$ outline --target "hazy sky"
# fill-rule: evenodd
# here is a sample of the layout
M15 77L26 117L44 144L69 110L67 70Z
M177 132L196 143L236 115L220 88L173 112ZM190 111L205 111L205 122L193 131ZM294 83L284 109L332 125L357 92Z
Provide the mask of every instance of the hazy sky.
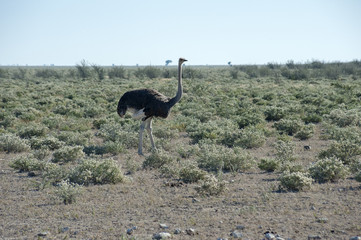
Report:
M0 65L24 64L35 65L51 64L60 65L74 65L84 59L91 63L102 65L150 65L163 65L168 58L175 64L178 57L186 57L191 65L224 64L230 61L234 64L261 64L271 62L285 63L288 59L300 62L315 60L330 61L350 61L361 58L361 0L259 0L246 1L238 0L127 0L0 0Z

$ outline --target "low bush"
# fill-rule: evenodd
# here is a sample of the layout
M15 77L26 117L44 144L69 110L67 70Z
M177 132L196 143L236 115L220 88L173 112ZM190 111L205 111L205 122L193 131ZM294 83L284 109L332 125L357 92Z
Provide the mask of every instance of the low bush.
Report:
M294 161L296 159L295 154L295 146L292 142L288 141L279 140L275 143L276 155L276 160L277 160L283 165L290 162Z
M25 156L21 156L17 157L11 161L10 166L11 167L21 172L27 172L34 171L38 171L43 169L45 165L45 162L41 161L40 161L33 156L31 155L27 155Z
M308 189L311 187L312 183L312 178L308 177L305 173L299 172L293 172L291 173L287 173L282 175L279 180L280 180L280 188L285 190L292 191L299 191L303 190Z
M251 156L246 152L242 149L237 147L233 148L230 148L219 145L211 144L202 144L200 147L200 151L196 155L196 160L200 168L210 171L236 171L249 169L253 165L253 160Z
M68 180L70 172L71 171L67 168L54 163L48 162L44 167L44 168L41 173L41 182L40 186L41 188L45 188L46 186L58 184L60 182L64 180Z
M332 182L336 182L340 179L345 179L348 174L349 170L348 169L342 162L342 161L335 157L330 157L332 158L328 158L322 159L318 161L313 165L309 168L309 172L312 178L319 182L326 182L330 181Z
M146 168L153 168L157 169L160 168L165 165L170 164L173 160L173 159L167 152L160 150L152 152L152 154L147 157L143 163L143 167Z
M359 172L355 174L355 180L359 182L361 182L361 171L359 171Z
M92 135L92 133L88 132L78 133L80 132L72 131L61 131L56 137L61 141L67 144L67 145L76 146L76 145L83 146L87 145L89 141L89 139Z
M52 162L57 163L62 162L60 163L72 162L81 158L84 157L83 147L79 146L73 146L75 147L69 146L65 146L55 151L53 154Z
M265 119L268 121L278 121L286 116L286 110L284 108L275 106L270 106L266 108L264 113L265 115Z
M314 126L313 124L310 124L306 125L302 126L302 127L295 135L295 137L301 140L306 140L312 137L314 133Z
M24 139L22 139L15 135L10 133L6 133L1 135L0 136L0 151L4 151L9 153L11 152L16 153L21 152L25 152L30 150L30 146L28 145L28 141Z
M265 158L263 159L261 159L260 164L259 162L258 167L262 170L269 172L273 172L278 169L280 168L280 162L275 159L271 159Z
M334 125L324 124L323 123L323 127L325 130L323 137L327 139L332 139L338 141L336 142L348 141L354 143L360 143L361 141L361 129L357 127L353 126L347 127L338 127Z
M126 76L126 71L124 67L120 66L113 66L108 72L109 79L110 78L112 79L117 78L125 78Z
M331 143L329 147L325 150L323 150L319 153L319 157L322 158L328 158L335 157L342 161L345 164L351 164L356 158L356 156L361 155L361 145L348 140L344 140L342 141L335 141Z
M205 196L211 196L218 195L225 191L226 189L226 185L224 181L219 181L215 176L211 175L206 175L204 180L201 180L199 185L195 187L195 189L198 193L199 194Z
M49 136L50 137L42 138L37 138L35 137L30 140L30 144L32 149L43 149L45 148L51 150L55 150L60 148L65 144L57 139L57 138Z
M250 111L248 111L240 113L240 115L235 117L235 120L240 128L244 128L251 125L256 125L265 122L264 118L265 118L263 114L256 111L252 111L255 110L253 109Z
M197 166L193 165L190 164L180 169L179 174L180 179L186 183L193 183L197 182L201 180L204 180L207 174L207 172L200 169Z
M55 70L55 69L48 68L44 68L42 69L35 69L35 76L39 78L45 78L43 79L53 78L60 79L62 76L61 72Z
M336 110L332 110L329 115L325 116L331 121L331 123L335 124L340 127L352 126L361 126L361 113L354 109L350 110L334 109Z
M119 125L120 124L111 123L107 123L102 125L101 126L98 133L97 132L97 136L101 137L107 140L120 143L126 147L129 148L138 146L138 132L134 131L127 131L125 126L123 130Z
M303 125L303 124L300 120L286 119L281 119L280 121L276 122L275 122L273 126L281 133L287 134L292 136L293 135L302 129Z
M113 184L125 181L125 177L121 171L120 167L114 160L110 159L101 160L99 161L95 159L85 159L80 162L80 164L75 167L69 176L69 180L74 183L85 185L94 184L109 184L109 183Z
M83 189L82 186L74 183L72 183L67 180L62 180L58 185L55 191L56 196L57 196L62 200L64 204L70 204L75 203L79 195L81 195Z
M29 138L36 137L44 137L46 134L48 129L45 127L41 125L26 125L28 126L24 126L19 130L18 135L22 138L31 139Z
M264 144L266 139L264 134L263 131L253 126L250 126L243 129L237 130L226 131L222 137L221 142L223 144L227 146L232 147L236 146L244 148L256 148L260 147Z

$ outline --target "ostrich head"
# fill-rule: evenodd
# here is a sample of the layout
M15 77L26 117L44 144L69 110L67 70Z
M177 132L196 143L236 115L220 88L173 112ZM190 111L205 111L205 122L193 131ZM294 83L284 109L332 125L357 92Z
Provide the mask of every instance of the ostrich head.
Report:
M185 58L179 58L179 64L181 64L187 61Z

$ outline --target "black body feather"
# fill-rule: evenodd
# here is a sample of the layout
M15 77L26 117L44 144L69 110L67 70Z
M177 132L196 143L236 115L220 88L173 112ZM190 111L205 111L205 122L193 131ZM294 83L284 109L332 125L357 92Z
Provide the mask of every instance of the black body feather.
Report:
M167 118L169 114L171 108L169 102L170 98L169 98L158 92L154 90L150 89L137 89L139 90L134 90L126 92L119 100L117 110L118 114L122 117L129 108L132 108L138 111L144 108L144 112L146 116L143 120L144 120L150 117L158 117Z

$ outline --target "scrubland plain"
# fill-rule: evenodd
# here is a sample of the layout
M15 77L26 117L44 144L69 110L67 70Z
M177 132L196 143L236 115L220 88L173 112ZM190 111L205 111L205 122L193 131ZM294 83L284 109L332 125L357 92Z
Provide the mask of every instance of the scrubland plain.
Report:
M154 233L169 232L173 239L203 239L234 238L230 235L235 232L241 233L244 239L264 239L266 231L287 239L348 239L361 234L361 62L327 63L316 61L298 65L291 60L285 64L270 63L262 66L185 66L183 74L184 95L180 102L174 107L168 119L154 119L153 132L159 151L152 152L148 136L144 140L144 156L137 156L138 133L140 122L132 119L130 115L120 119L116 112L117 103L123 92L138 88L153 88L170 97L175 96L177 84L175 67L105 67L87 64L84 60L75 67L0 67L0 189L0 239L152 239Z

